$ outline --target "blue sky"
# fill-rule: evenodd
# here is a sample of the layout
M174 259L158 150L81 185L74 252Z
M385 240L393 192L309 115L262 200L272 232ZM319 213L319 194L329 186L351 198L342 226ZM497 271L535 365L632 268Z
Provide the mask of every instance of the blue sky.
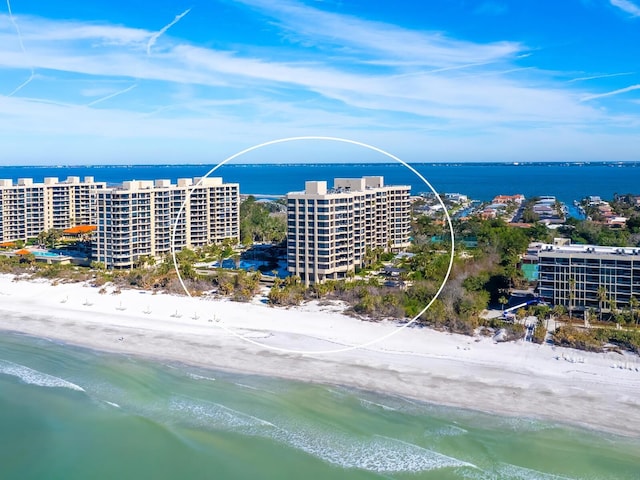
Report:
M397 0L393 2L366 0L159 0L94 0L87 2L13 0L0 7L0 164L181 163L213 163L254 144L289 136L336 136L372 144L411 162L640 160L640 0ZM293 155L299 161L318 153L316 146L296 142ZM281 151L267 149L260 153L266 160L280 160Z

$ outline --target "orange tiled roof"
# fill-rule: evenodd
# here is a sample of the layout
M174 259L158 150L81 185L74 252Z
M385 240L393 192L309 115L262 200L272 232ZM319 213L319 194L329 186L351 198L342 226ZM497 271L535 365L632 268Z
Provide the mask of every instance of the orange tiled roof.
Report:
M21 249L17 251L16 250L15 254L20 255L26 255L32 253L29 250L25 249Z
M75 235L87 233L97 230L97 227L93 225L80 225L73 227L63 230L63 233L66 234Z

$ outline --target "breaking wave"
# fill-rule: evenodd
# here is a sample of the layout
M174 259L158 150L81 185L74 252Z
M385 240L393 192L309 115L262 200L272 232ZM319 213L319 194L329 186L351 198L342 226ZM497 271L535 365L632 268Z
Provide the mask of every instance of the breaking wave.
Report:
M61 378L44 373L19 364L14 363L6 360L0 360L0 374L10 375L19 378L23 383L35 385L52 388L66 388L82 392L86 391L82 387Z

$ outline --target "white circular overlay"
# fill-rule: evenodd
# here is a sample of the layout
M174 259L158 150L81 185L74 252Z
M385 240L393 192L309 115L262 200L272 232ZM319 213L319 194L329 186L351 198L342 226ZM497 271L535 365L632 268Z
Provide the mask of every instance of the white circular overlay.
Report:
M434 296L430 301L413 319L397 328L375 339L357 345L346 345L337 348L324 350L302 350L283 348L266 344L247 337L225 326L221 323L216 323L215 326L224 330L234 336L258 346L282 352L300 354L326 354L343 352L360 348L364 348L388 338L416 322L418 318L428 310L441 293L450 275L454 260L455 242L452 222L447 210L440 196L426 178L410 165L394 155L374 146L358 141L338 137L320 136L301 136L299 137L290 137L273 140L252 146L230 156L219 163L206 173L196 184L192 186L188 196L180 207L171 236L171 252L176 273L185 293L190 297L192 296L181 277L177 260L175 246L175 238L179 219L183 213L186 202L194 191L205 179L219 168L237 158L255 150L272 145L290 142L309 141L325 141L345 143L354 145L380 153L404 166L422 180L434 194L442 207L447 219L451 243L450 262L445 276L439 288Z

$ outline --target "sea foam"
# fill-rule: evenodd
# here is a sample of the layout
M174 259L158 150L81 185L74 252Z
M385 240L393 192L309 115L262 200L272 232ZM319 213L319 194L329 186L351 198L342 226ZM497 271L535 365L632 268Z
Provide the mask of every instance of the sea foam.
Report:
M380 403L362 398L358 398L361 404L364 408L370 409L375 406L374 410L377 409L381 409L389 411L395 411L398 409L393 407Z
M86 391L82 387L58 377L53 376L30 368L22 365L5 360L0 360L0 374L4 374L17 377L24 383L53 388L66 388L82 392Z
M282 431L275 434L274 438L327 462L346 469L358 469L381 473L413 473L448 468L477 468L472 464L437 452L420 446L397 439L380 436L376 436L372 438L363 438L344 433L323 431L313 428L307 429L303 428L294 430Z
M219 429L236 431L247 434L258 434L256 427L274 427L272 423L254 416L241 412L217 403L201 401L195 401L185 398L173 398L170 403L170 409L175 412L187 415L187 421L202 426Z
M216 381L216 379L212 377L209 377L200 375L190 372L186 372L186 375L190 378L196 380Z
M363 437L345 432L330 430L320 426L306 423L295 423L284 417L279 420L268 421L255 415L237 410L218 403L181 397L175 397L170 403L170 409L181 416L183 421L203 427L232 431L243 434L267 438L304 452L328 463L347 469L358 469L381 473L420 472L445 468L477 468L472 464L402 440L380 436Z
M565 476L542 472L511 464L505 464L498 468L497 472L500 478L519 480L575 480L574 478Z

